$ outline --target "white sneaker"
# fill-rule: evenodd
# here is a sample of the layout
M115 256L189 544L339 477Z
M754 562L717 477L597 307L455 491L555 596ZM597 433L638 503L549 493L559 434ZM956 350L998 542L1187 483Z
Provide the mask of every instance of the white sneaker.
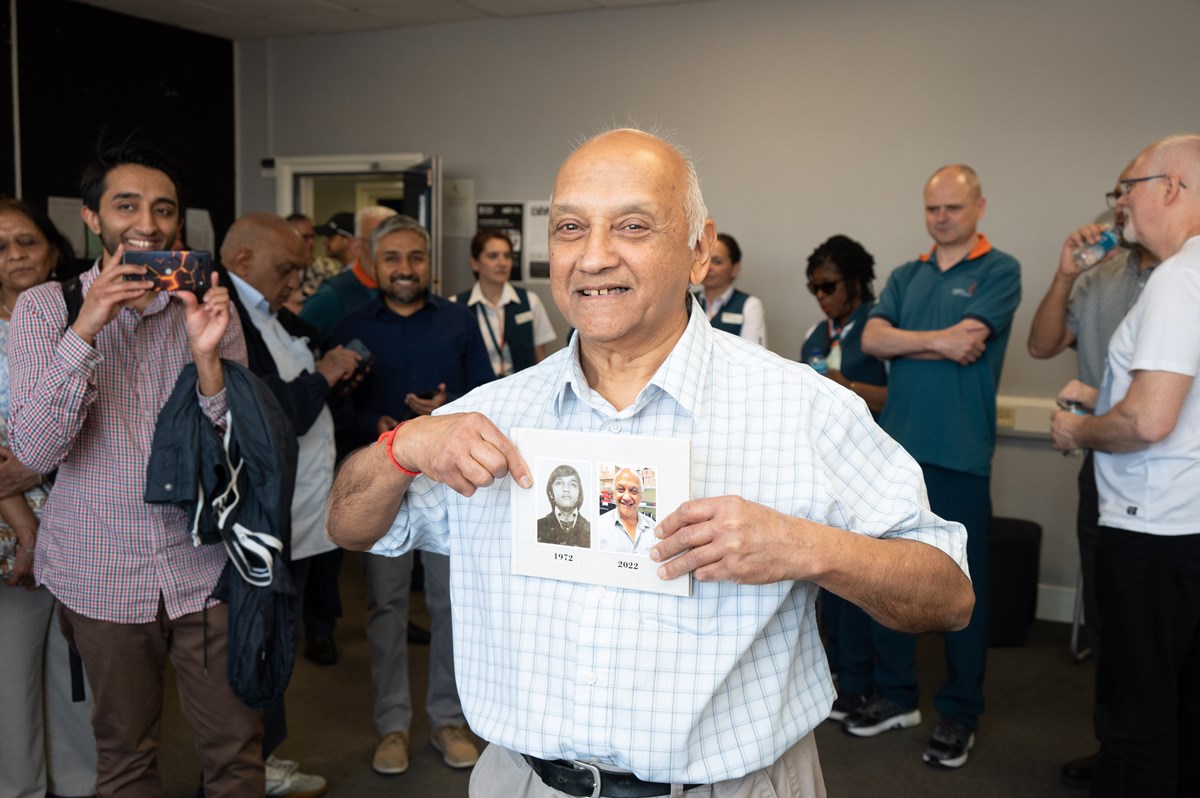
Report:
M326 780L320 776L300 772L298 762L279 758L272 755L265 760L266 784L265 796L288 798L316 798L324 794L327 788Z

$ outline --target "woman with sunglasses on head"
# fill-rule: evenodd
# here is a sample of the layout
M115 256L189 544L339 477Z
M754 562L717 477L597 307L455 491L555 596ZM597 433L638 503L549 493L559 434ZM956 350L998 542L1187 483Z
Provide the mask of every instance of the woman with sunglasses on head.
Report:
M0 196L0 497L0 568L5 576L0 582L0 727L0 796L42 795L81 796L95 793L96 755L90 717L92 701L73 701L69 650L54 614L55 599L46 589L38 586L34 578L35 552L39 518L47 496L40 476L21 465L8 448L7 422L9 411L8 335L11 318L21 292L48 280L55 268L72 266L73 254L70 244L41 212L19 200Z
M810 329L802 346L800 361L813 365L826 376L862 397L874 416L878 417L887 399L887 368L884 362L861 351L861 336L869 311L876 301L872 286L874 275L874 257L857 242L843 235L835 235L817 247L807 260L807 288L816 298L827 318Z
M739 245L731 235L719 233L713 246L709 268L697 297L712 326L766 347L767 343L764 308L761 300L734 288L734 282L740 272L742 255Z

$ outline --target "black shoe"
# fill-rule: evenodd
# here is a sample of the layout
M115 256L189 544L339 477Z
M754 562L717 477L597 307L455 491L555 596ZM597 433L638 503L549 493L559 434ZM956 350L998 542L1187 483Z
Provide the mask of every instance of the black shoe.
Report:
M1086 788L1090 787L1092 769L1099 754L1095 754L1090 756L1068 762L1061 767L1060 778L1062 784L1069 787Z
M886 731L915 727L921 723L920 711L916 708L905 708L885 698L877 697L869 702L858 711L846 718L843 724L844 731L849 734L861 737L872 737Z
M842 722L866 706L869 700L868 695L853 693L840 693L831 708L829 719L838 722Z
M975 734L964 725L956 721L943 717L938 723L930 742L922 756L924 762L932 767L956 769L964 765L975 742Z
M306 639L305 658L318 665L327 666L337 664L338 656L335 642L331 636L311 636Z
M409 620L407 630L407 643L415 645L429 645L431 641L431 633Z

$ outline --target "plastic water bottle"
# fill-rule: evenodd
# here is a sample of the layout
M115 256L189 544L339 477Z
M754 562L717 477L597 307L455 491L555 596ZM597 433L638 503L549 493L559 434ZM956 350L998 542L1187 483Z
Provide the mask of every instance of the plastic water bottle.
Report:
M1076 266L1082 270L1090 269L1098 263L1119 244L1119 232L1114 229L1106 229L1097 241L1079 248L1074 252L1073 257Z
M1075 415L1081 415L1085 416L1090 414L1081 403L1074 401L1061 402L1062 409L1066 410ZM1065 451L1062 456L1069 457L1080 457L1085 454L1085 450L1081 448Z
M810 367L819 374L823 376L827 376L829 370L828 361L819 351L808 358L807 362Z

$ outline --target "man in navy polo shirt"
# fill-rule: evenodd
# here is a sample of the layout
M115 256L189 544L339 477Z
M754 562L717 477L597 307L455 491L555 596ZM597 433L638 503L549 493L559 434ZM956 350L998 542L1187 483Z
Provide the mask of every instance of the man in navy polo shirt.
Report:
M425 414L495 377L473 311L429 292L429 234L418 221L406 216L392 216L379 223L371 235L369 252L380 294L348 317L334 331L331 342L342 345L357 337L375 357L371 369L354 393L355 417L349 443L355 447L369 443L401 422ZM374 770L385 775L407 771L412 705L408 680L407 635L412 553L399 558L367 557L368 595L368 632L375 697L375 722L381 738L373 760ZM422 553L427 604L431 617L430 682L426 705L432 728L431 742L450 767L472 767L479 755L468 734L454 679L449 591L449 564L446 555Z
M995 398L1014 313L1021 297L1019 264L1013 257L993 248L976 227L986 208L977 174L966 165L949 165L934 172L924 191L926 226L936 245L927 254L894 270L863 331L863 352L890 360L889 393L879 424L921 464L932 510L940 516L963 523L968 532L968 560L976 596L975 612L967 629L944 635L948 678L934 700L941 717L922 759L930 766L956 768L965 765L983 707L982 686L987 644L987 533L991 515L990 469L995 440ZM845 731L860 737L920 724L914 636L893 631L872 622L876 653L876 698L845 721Z

